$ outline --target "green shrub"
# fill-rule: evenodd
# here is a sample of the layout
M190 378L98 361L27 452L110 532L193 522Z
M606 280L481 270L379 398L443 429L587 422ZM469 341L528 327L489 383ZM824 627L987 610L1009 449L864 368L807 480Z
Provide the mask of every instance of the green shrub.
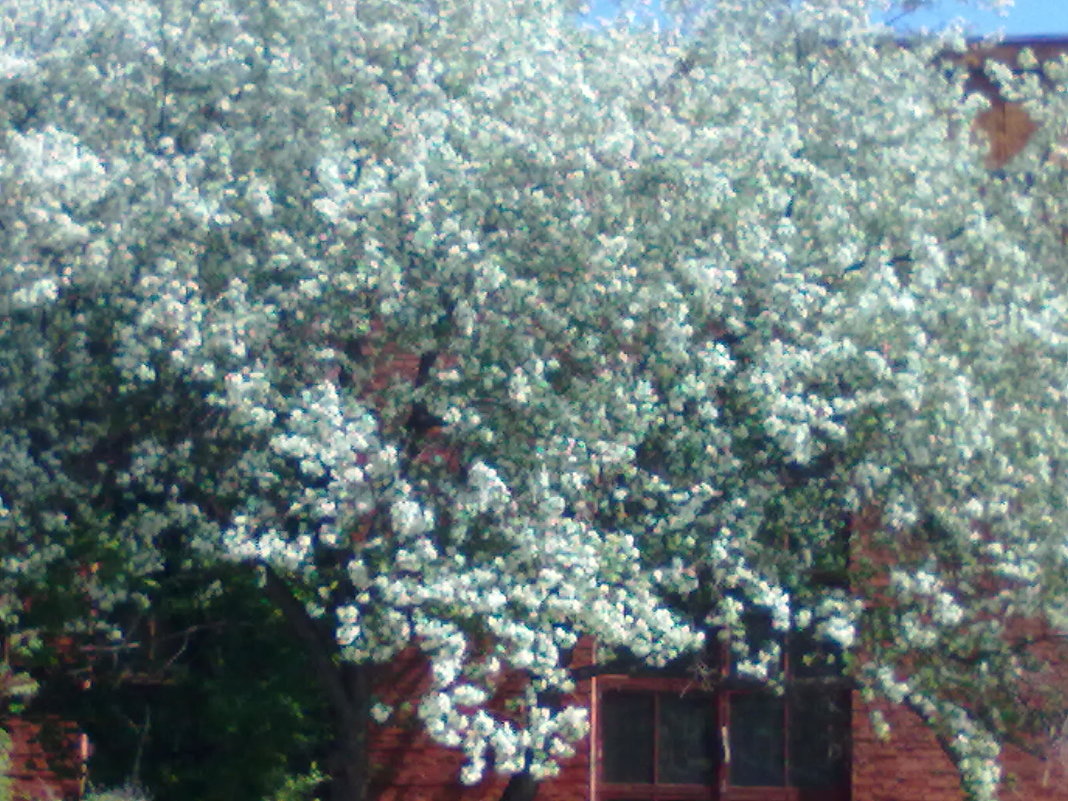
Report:
M313 763L308 773L297 775L287 776L275 793L263 801L312 801L316 787L326 778L324 774L320 772L317 765Z
M83 797L82 801L151 801L150 797L144 789L135 783L128 783L120 787L103 790L91 790Z
M0 727L0 801L12 801L12 793L11 780L8 772L10 768L10 754L11 738L7 731Z
M26 672L14 670L8 662L0 660L0 720L21 711L25 702L36 691L36 684ZM13 788L9 772L10 766L11 735L4 729L0 727L0 801L13 801Z

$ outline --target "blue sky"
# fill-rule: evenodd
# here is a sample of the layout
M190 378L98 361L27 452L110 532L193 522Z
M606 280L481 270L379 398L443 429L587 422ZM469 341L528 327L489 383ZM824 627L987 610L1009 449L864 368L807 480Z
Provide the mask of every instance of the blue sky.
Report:
M953 0L942 0L937 11L911 14L898 25L916 28L923 26L935 28L958 16L965 20L971 34L980 35L1002 30L1007 36L1068 34L1068 0L1016 0L1013 8L1003 17L994 12L977 10L973 5L965 5ZM613 16L613 10L616 6L615 0L592 0L591 4L593 16Z
M943 2L936 13L913 14L906 24L911 27L927 26L938 27L954 17L964 18L974 34L988 34L1002 29L1007 36L1068 34L1068 0L1017 0L1004 18L993 12L980 10L954 2Z

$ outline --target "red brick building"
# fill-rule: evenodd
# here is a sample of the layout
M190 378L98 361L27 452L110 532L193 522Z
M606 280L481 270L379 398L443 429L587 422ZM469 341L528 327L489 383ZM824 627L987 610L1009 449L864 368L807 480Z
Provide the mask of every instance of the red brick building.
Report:
M580 683L574 699L591 709L591 730L557 776L540 786L537 801L694 801L699 800L746 801L962 801L959 775L931 732L912 714L900 708L882 708L893 730L885 742L872 732L867 709L856 694L845 694L845 740L820 738L820 726L791 729L794 709L780 699L760 707L736 692L706 693L687 680L601 676ZM372 797L378 801L496 801L506 782L497 777L468 788L459 783L460 753L434 745L418 727L401 721L375 729L371 759L373 771ZM1002 798L1008 801L1065 801L1068 797L1068 757L1054 748L1044 760L1007 748ZM391 687L397 695L420 684L422 671L414 660L391 672ZM731 712L757 712L732 724ZM768 712L777 713L778 721L770 725ZM827 714L819 721L827 733ZM813 735L807 742L797 735Z
M876 705L890 725L890 736L882 740L872 728L869 706L828 671L800 659L811 644L786 644L781 665L788 691L781 697L734 676L725 652L718 665L706 657L698 679L693 670L604 673L579 682L570 702L588 708L591 727L557 777L541 783L537 801L964 801L958 771L930 729L904 707ZM507 779L489 776L476 786L464 787L459 780L462 759L459 752L433 744L414 719L414 703L427 680L425 666L415 655L395 662L378 688L383 699L402 710L382 726L375 727L371 738L372 798L376 801L497 801ZM1000 797L1006 801L1068 801L1068 745L1053 743L1039 757L1008 746L1003 753L1004 780ZM580 669L595 662L596 646L587 641L575 652L573 668Z
M1029 72L1038 76L1045 83L1044 63L1068 53L1068 37L1015 37L993 47L974 47L962 56L957 56L969 69L969 87L986 95L991 101L991 106L976 119L977 127L988 136L990 144L988 165L993 168L1001 168L1022 150L1037 128L1020 104L1006 101L995 82L983 66L988 61L993 60L1005 64L1018 72ZM1025 68L1020 66L1020 55L1025 50L1030 51L1036 61L1035 65Z

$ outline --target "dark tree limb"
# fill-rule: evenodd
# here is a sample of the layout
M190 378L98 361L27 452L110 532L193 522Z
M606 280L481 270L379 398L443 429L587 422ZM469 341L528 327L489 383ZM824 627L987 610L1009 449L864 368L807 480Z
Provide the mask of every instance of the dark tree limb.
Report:
M369 774L368 733L372 692L370 665L340 662L336 657L336 646L332 634L313 618L282 577L268 565L263 565L267 595L283 614L297 638L303 643L314 673L327 697L333 718L335 738L327 766L330 775L329 786L329 801L366 801Z
M527 769L511 776L498 801L534 801L540 783L532 777Z

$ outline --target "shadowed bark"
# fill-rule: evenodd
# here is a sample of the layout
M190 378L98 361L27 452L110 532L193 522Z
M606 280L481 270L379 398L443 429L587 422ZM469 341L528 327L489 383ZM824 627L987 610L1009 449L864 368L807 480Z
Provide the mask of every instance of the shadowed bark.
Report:
M370 721L371 693L370 665L339 663L333 658L336 647L331 633L309 615L306 609L282 578L268 566L264 566L267 594L282 612L297 637L305 644L315 676L326 694L331 712L335 737L327 763L329 775L329 801L367 801L368 773L368 729Z

